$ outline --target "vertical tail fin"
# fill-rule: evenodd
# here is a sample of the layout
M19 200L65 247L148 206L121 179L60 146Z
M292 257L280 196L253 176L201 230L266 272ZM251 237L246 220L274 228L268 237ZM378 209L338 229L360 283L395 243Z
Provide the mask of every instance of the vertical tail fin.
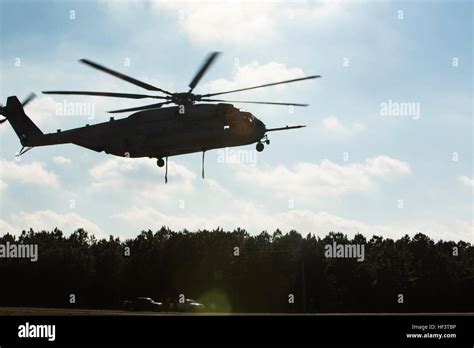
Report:
M27 146L31 145L29 140L37 136L43 135L43 133L24 112L23 106L15 95L14 96L8 97L6 106L2 109L2 113L10 123L19 138L22 145Z

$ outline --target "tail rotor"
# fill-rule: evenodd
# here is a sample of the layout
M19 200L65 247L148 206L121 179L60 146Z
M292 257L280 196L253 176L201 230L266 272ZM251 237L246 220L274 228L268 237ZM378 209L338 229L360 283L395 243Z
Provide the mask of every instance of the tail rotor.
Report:
M33 93L30 93L26 99L22 102L22 106L24 107L38 96L36 94L32 92Z

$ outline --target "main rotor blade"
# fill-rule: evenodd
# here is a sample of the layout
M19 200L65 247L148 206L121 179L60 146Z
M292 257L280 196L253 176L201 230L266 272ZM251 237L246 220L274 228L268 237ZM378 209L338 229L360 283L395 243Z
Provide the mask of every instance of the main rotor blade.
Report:
M22 102L22 106L24 107L34 99L36 98L36 94L34 93L30 93L26 99Z
M152 109L159 108L164 105L167 104L171 103L171 101L167 101L167 102L152 104L145 106L131 108L123 109L118 110L108 111L108 113L121 113L125 112L136 111Z
M200 101L220 102L242 103L261 104L280 105L295 106L299 106L304 107L309 106L309 104L291 103L270 102L250 101L230 100L210 99L200 99Z
M196 86L205 73L216 58L220 53L221 52L212 52L208 57L207 59L201 67L189 85L190 89L189 92L193 92L192 91Z
M169 97L158 96L139 94L119 93L107 92L101 92L81 91L44 91L41 93L46 94L69 95L80 95L101 96L110 97L127 98L136 99L149 98L162 99L166 99Z
M80 59L80 61L94 68L109 74L123 80L143 88L149 90L153 90L162 92L166 94L171 95L172 93L157 87L151 85L133 78L105 67L98 64L87 59Z
M228 91L223 92L213 93L202 95L200 96L203 97L208 97L212 96L225 94L254 89L271 86L282 84L289 83L306 80L310 79L319 78L322 76L318 75L314 75L312 76L306 77L289 80L278 82L261 85L257 86L239 89Z

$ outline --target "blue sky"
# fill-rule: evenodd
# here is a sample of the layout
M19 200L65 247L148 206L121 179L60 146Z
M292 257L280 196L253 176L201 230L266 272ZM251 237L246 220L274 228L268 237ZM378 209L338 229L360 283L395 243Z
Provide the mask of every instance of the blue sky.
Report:
M108 120L107 110L139 105L143 102L91 97L68 97L40 95L41 90L62 89L143 92L141 89L78 63L79 58L87 58L168 90L183 91L210 50L223 52L196 89L196 93L232 89L319 73L324 78L235 94L229 99L308 102L310 107L291 110L285 107L239 104L271 127L306 123L306 129L270 134L271 144L261 153L256 154L253 146L234 148L237 152L210 151L206 156L206 180L200 179L200 153L170 159L169 183L164 185L163 172L152 159L122 159L70 145L35 148L16 161L14 155L21 146L8 122L0 127L0 231L17 233L24 228L47 229L58 226L68 233L81 226L101 236L132 237L142 229L156 229L163 225L176 229L245 227L253 234L277 228L324 235L331 230L396 238L404 234L425 233L435 239L474 240L473 222L472 115L472 5L471 1L359 2L307 1L289 2L197 2L65 1L2 1L0 5L0 98L5 104L7 96L16 95L21 99L33 90L39 96L24 109L45 133ZM419 114L382 115L381 104L413 103L419 108ZM94 108L94 118L84 114L62 115L57 106L66 103L86 103ZM231 156L242 156L235 164Z

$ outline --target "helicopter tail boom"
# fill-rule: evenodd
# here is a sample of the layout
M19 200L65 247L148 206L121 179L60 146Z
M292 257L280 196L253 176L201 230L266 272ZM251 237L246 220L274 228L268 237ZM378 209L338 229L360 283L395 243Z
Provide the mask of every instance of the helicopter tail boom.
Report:
M2 113L5 118L9 121L13 128L19 138L22 145L26 146L30 145L30 139L38 136L42 136L43 133L24 112L23 106L16 96L8 97L6 106L2 108Z

